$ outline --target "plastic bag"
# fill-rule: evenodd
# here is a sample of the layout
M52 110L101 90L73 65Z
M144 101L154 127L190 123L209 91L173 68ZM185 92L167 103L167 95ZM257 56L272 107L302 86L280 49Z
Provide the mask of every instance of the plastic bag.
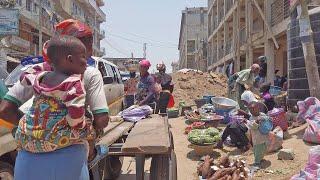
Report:
M320 129L320 112L313 117L313 119L306 119L307 123L308 123L308 127L307 127L303 136L303 140L307 142L312 143L320 144L320 133L319 135Z
M270 152L274 152L280 149L281 149L283 142L283 131L279 126L277 127L273 130L273 131L269 133L267 145L268 149L267 152L272 153Z
M311 180L318 179L319 176L320 178L320 146L318 145L319 146L315 146L310 149L309 154L308 161L304 170L301 170L300 173L292 177L291 180Z

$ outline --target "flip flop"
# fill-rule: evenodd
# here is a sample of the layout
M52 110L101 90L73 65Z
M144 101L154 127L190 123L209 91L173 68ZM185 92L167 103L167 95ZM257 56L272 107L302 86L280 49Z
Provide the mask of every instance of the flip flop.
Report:
M108 154L109 149L108 146L104 145L96 145L95 148L97 152L96 156L95 157L92 161L90 161L88 165L89 169L91 169L98 164L101 160L105 158Z

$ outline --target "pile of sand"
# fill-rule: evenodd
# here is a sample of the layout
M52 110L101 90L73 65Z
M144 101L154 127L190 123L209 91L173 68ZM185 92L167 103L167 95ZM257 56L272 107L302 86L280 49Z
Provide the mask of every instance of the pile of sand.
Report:
M175 105L179 107L179 102L184 101L188 105L194 104L194 100L201 98L205 95L223 96L227 96L227 77L221 74L196 72L194 71L190 71L185 73L182 72L172 73L173 81L175 85L173 94L175 99Z

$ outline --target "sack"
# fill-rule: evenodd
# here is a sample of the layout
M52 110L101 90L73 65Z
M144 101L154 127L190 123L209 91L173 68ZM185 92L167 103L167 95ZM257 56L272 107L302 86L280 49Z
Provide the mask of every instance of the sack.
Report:
M303 140L310 143L320 144L320 112L313 117L313 119L306 119L307 123L308 123L308 127L307 127L303 136Z
M273 131L269 133L268 137L267 148L268 146L267 152L269 153L274 152L282 148L283 140L283 131L280 127L276 127Z
M301 170L300 173L292 177L291 180L311 180L318 179L319 176L320 178L320 146L315 146L310 149L309 154L308 161L304 170Z

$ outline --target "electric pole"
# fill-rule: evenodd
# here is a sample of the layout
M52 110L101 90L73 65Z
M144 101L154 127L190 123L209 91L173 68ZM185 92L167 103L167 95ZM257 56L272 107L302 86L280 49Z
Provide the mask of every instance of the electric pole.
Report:
M146 59L146 58L147 44L145 42L143 45L143 58Z
M317 63L316 58L314 45L313 38L313 32L311 26L310 21L307 4L306 0L300 0L300 4L297 8L298 12L300 31L300 37L302 44L305 62L306 71L307 75L310 94L313 97L320 99L320 80Z
M39 22L39 28L38 26L39 32L39 43L38 41L39 45L39 53L37 54L42 55L42 40L43 42L42 37L42 0L39 0L39 20L38 18Z

